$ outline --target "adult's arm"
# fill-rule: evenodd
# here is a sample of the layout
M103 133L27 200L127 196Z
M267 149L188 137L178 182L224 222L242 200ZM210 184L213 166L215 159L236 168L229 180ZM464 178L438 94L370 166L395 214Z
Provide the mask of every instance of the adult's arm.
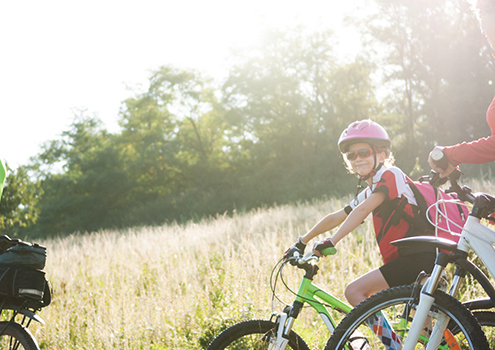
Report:
M444 153L447 157L452 165L456 166L463 163L472 164L481 164L495 161L495 135L491 135L491 136L470 142L464 142L454 146L444 147Z

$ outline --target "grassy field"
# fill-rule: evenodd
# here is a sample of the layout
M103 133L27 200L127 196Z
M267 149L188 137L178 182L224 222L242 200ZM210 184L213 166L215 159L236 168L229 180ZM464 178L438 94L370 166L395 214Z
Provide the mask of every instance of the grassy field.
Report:
M197 224L173 225L80 235L40 242L48 247L47 274L53 289L53 303L39 313L47 324L30 326L42 349L202 349L225 327L240 320L252 318L269 318L272 311L271 292L269 282L271 270L282 256L285 249L327 213L343 207L349 198L283 206L205 220ZM347 283L381 263L371 226L367 222L340 243L337 255L323 259L320 264L321 271L314 281L341 299ZM318 316L310 309L304 311L296 330L314 348L319 348L329 337ZM296 288L302 273L294 268L285 268L286 277L291 287ZM466 299L480 293L476 285L463 288ZM489 183L472 183L472 188L495 192ZM291 301L291 296L280 287L283 300ZM281 311L281 304L277 302L275 311Z

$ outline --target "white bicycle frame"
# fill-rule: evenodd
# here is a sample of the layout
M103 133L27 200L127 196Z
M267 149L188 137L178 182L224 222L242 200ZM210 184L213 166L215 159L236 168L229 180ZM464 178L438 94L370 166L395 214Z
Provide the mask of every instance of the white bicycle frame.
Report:
M495 277L495 232L481 223L479 219L470 214L463 228L457 249L468 253L471 248L487 268L492 276ZM437 287L443 267L435 265L430 278L423 288L420 295L420 300L407 337L403 345L403 350L413 350L423 329L433 303L435 299L433 295ZM443 333L447 326L449 321L447 316L442 320L438 319L433 329L427 345L426 350L437 349L442 341ZM457 294L458 288L453 287L450 294Z

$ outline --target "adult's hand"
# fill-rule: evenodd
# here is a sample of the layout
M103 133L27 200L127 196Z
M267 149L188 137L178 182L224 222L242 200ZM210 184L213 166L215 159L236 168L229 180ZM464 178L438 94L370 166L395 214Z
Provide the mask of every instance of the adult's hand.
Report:
M434 159L434 155L438 154L440 151L447 160L449 159L446 156L443 152L444 147L442 146L437 146L429 153L428 162L431 168L440 175L441 178L444 178L450 175L456 168L457 167L453 165L449 162L447 162L447 167L446 165L445 169L440 166L438 162Z

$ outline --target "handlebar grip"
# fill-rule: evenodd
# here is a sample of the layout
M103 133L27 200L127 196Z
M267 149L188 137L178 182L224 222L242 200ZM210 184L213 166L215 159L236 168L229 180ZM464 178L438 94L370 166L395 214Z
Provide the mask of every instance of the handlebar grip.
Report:
M337 253L337 249L334 247L330 247L323 249L321 252L321 253L323 256L334 255Z
M444 154L441 150L437 149L435 149L431 154L432 159L436 165L438 165L441 169L446 170L449 164L447 157Z

